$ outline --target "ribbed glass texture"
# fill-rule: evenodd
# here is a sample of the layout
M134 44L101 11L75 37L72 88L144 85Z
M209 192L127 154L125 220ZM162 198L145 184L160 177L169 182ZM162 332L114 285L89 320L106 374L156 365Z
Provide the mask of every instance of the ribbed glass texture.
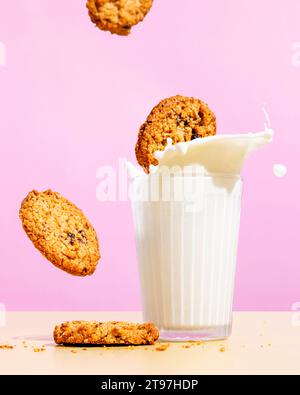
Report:
M216 175L190 177L189 191L185 191L184 196L178 199L178 192L183 186L182 177L173 177L170 183L169 196L163 196L161 189L156 195L156 201L133 199L132 204L136 235L136 242L140 276L144 320L153 322L160 328L161 338L177 340L196 339L200 340L226 338L231 333L232 317L232 306L240 217L242 182L238 176Z

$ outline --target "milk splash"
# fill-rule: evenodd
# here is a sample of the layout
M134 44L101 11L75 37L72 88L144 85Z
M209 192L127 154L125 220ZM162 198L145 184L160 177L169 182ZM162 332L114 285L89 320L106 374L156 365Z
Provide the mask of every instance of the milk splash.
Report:
M172 144L172 139L168 139L164 151L155 151L154 156L159 164L155 166L151 165L149 169L150 174L146 174L128 162L128 167L129 178L146 177L151 178L154 174L161 173L172 172L172 174L184 174L187 168L189 173L191 168L195 169L198 175L210 175L239 176L243 165L245 161L251 153L263 147L272 141L274 132L271 127L269 115L263 106L264 117L265 115L264 131L255 133L229 134L211 136L195 139L191 141Z

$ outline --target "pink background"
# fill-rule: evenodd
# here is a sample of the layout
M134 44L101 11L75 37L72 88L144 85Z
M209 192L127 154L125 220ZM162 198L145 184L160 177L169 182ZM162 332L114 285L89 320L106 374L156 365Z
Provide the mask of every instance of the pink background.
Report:
M139 126L151 109L160 99L177 93L199 97L208 102L218 116L219 132L259 131L263 126L262 105L265 101L275 133L274 143L251 157L244 168L245 183L235 298L235 310L289 310L292 303L300 300L299 220L300 182L299 172L300 116L299 108L300 68L292 64L292 44L300 39L300 0L156 0L145 22L134 28L131 37L118 37L96 30L88 18L84 0L0 0L0 41L6 45L6 67L0 67L1 190L0 299L11 310L139 310L140 304L137 269L130 205L123 202L101 203L96 200L96 169L102 165L117 166L120 156L135 161L134 146ZM53 267L34 249L22 230L18 215L20 201L33 188L42 190L50 187L64 194L81 207L94 225L100 237L102 258L95 275L88 278L73 277ZM271 167L278 162L288 166L288 175L282 179L274 178Z

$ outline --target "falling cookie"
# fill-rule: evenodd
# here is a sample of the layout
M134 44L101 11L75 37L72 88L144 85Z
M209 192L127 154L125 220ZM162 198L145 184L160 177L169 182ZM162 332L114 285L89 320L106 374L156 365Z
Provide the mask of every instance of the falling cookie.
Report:
M73 275L82 276L91 275L95 270L100 257L98 240L95 230L79 208L58 193L50 190L39 192L34 190L30 192L22 202L19 214L24 230L37 249L51 262L59 268Z
M89 11L89 15L93 23L95 23L98 28L105 31L109 31L114 34L123 35L130 35L131 27L142 21L152 6L153 0L87 0L87 7Z
M71 322L66 322L55 327L54 332L54 339L57 344L64 344L109 345L137 345L154 344L159 336L159 332L153 323L142 323L142 324L123 322L111 321L112 322L80 321L73 321Z
M158 165L157 160L153 157L154 152L164 150L167 144L167 139L171 137L173 144L216 134L216 119L214 114L206 104L198 99L178 95L162 100L159 104L153 108L146 121L140 128L137 143L135 149L137 161L144 169L148 174L150 165Z

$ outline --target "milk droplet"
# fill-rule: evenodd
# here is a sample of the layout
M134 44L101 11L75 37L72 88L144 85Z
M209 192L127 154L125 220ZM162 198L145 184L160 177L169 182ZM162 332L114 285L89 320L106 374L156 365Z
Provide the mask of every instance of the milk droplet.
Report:
M281 178L285 176L287 172L287 167L285 165L279 164L274 164L273 167L273 172L275 176Z
M262 111L263 111L265 119L265 121L264 125L266 130L271 129L271 123L269 114L266 109L266 103L263 103Z

